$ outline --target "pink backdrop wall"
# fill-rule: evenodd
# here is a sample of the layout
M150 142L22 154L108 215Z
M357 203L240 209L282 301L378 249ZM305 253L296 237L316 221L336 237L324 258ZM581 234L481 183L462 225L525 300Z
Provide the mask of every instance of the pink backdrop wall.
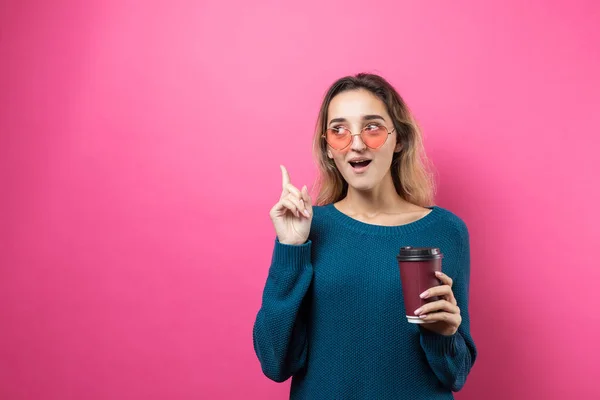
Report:
M327 86L339 76L364 70L383 74L401 91L423 125L427 148L439 172L439 204L459 214L469 224L472 240L472 329L481 354L459 399L600 399L597 381L600 355L597 246L599 235L598 149L600 92L599 6L594 1L416 2L288 2L146 1L63 1L2 1L0 19L0 399L286 399L289 383L277 384L264 378L253 352L251 330L271 256L273 233L267 213L280 193L279 163L286 164L296 184L312 184L311 136L320 99Z

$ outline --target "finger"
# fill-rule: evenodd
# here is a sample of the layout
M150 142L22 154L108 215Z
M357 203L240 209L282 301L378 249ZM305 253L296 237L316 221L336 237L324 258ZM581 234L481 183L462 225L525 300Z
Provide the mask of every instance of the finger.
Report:
M285 198L279 201L284 207L285 208L293 213L296 217L300 217L298 209L296 204L288 197Z
M287 211L292 211L292 213L295 206L285 198L282 198L272 207L270 211L270 215L272 218L284 215ZM283 201L286 200L286 202Z
M284 193L286 190L286 188L289 183L290 185L290 177L288 172L286 168L282 165L280 165L280 167L282 174L282 186Z
M423 299L425 299L437 296L449 296L447 297L453 296L452 290L450 286L446 285L439 285L441 286L436 286L429 289L421 294L420 297Z
M310 217L310 213L307 211L301 191L291 184L289 184L286 186L288 193L288 197L292 199L294 199L295 204L297 204L298 210L307 217Z
M460 326L461 322L462 322L462 318L460 314L455 314L444 312L436 312L438 313L424 314L418 316L423 320L430 322L444 322L456 327Z
M296 195L290 193L290 194L287 195L286 198L293 202L296 206L299 212L304 213L306 210L302 198L299 198L295 196Z
M436 271L435 273L437 278L441 280L444 285L447 285L451 287L453 286L453 280L448 276L442 272L440 271Z
M309 193L307 187L305 186L307 185L303 186L301 193L302 193L302 197L304 201L304 203L309 213L312 215L312 200Z
M302 197L302 194L300 190L290 183L288 183L285 187L285 188L289 193L293 194L299 199L303 198Z
M456 306L457 302L453 293L451 285L453 283L451 278L444 274L440 272L439 276L436 270L436 276L438 276L443 283L446 282L450 284L443 284L439 286L434 287L425 292L425 297L422 298L427 298L436 296L440 296L444 298Z
M433 313L438 312L447 312L453 314L460 314L460 309L455 305L445 300L438 300L440 301L435 301L427 304L414 311L414 315L419 315L423 314L424 315Z

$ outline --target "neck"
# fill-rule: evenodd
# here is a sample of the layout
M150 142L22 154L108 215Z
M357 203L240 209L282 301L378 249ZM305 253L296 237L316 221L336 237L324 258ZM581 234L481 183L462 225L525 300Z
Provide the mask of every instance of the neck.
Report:
M405 200L397 193L392 180L391 173L388 173L379 185L372 189L368 190L357 190L349 186L347 196L338 203L352 214L357 214L372 215L380 213L397 213L415 206Z

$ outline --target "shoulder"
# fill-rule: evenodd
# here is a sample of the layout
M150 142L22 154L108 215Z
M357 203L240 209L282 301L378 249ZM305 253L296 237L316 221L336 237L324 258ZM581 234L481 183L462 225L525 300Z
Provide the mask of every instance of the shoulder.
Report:
M436 221L439 228L450 231L449 233L453 233L464 239L468 240L469 234L468 227L464 220L460 216L453 212L448 209L438 206L434 206L433 211L437 216Z
M470 268L470 239L469 230L465 221L457 214L447 209L440 207L435 207L435 211L438 215L435 235L442 240L444 252L447 256L446 260L446 264L454 277L458 276L456 271L468 272ZM452 268L458 268L455 270Z

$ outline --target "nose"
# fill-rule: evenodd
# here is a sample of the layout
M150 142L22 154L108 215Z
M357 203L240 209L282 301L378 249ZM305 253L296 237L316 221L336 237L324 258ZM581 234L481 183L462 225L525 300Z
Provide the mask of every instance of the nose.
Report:
M352 134L351 137L351 148L353 151L360 152L365 151L366 147L365 143L364 143L360 134Z

